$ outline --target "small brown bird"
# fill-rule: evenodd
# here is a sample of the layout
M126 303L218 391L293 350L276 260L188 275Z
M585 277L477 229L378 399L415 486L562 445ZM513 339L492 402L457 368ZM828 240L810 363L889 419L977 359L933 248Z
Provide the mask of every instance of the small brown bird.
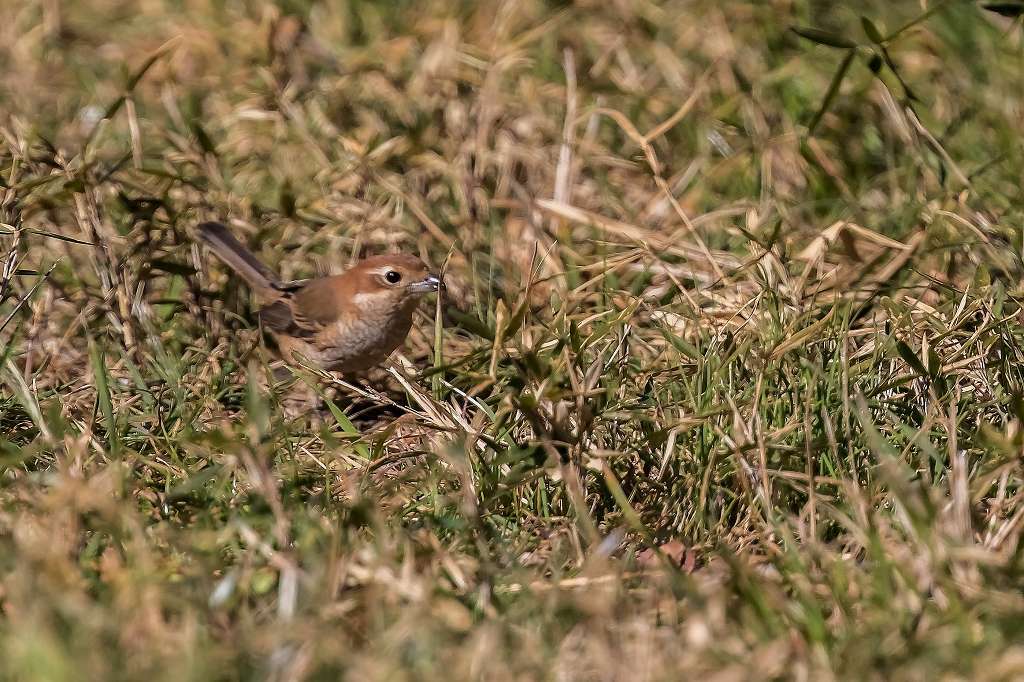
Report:
M442 285L440 278L430 272L421 259L406 255L383 255L365 259L340 275L284 283L235 238L222 223L206 222L198 226L199 235L217 256L248 282L261 299L268 301L258 312L259 321L272 333L285 359L306 359L323 369L357 374L383 362L405 339L411 327L414 310L423 294L437 291Z

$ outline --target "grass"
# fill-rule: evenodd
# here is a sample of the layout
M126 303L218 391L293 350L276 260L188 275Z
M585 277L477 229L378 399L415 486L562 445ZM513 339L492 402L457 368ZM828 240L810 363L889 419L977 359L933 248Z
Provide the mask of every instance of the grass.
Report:
M23 680L132 679L581 679L1019 679L1024 667L1021 529L1024 524L1022 263L1021 28L1012 2L999 15L970 2L632 0L614 3L177 0L29 0L0 5L0 340L0 678ZM359 255L402 249L444 268L449 294L423 314L393 367L360 385L294 368L328 400L318 418L288 416L244 289L193 242L193 226L203 219L223 219L288 279L339 270Z

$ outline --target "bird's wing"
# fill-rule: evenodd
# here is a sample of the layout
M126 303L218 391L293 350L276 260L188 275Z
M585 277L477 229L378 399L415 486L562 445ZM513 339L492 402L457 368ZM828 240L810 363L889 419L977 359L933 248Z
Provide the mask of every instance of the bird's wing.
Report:
M308 279L294 280L280 283L274 286L276 290L282 292L289 292L293 293L306 286L313 280L306 278Z
M339 319L345 310L343 280L339 277L326 277L305 282L286 293L284 297L260 310L259 315L261 321L268 329L300 337L313 336Z
M258 313L259 320L264 327L273 331L280 332L286 332L294 334L298 330L295 324L291 306L290 296L278 300L260 309Z

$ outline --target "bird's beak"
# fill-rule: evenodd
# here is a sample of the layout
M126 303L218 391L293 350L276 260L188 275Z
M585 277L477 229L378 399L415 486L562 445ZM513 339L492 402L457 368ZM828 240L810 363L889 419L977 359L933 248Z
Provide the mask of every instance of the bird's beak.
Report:
M431 274L422 280L408 285L407 289L413 293L422 293L435 292L444 288L443 282L438 276Z

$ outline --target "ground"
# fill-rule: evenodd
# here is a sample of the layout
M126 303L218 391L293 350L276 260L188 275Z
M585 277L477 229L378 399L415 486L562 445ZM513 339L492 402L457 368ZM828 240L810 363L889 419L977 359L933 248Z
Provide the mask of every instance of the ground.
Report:
M1024 673L1023 496L1022 127L1021 4L923 0L411 1L221 0L26 0L0 4L0 420L0 678L26 680L346 680L1017 679ZM275 364L244 287L194 241L196 223L221 219L286 279L340 271L362 255L404 251L444 271L447 292L422 304L412 335L389 367L356 382ZM290 380L312 387L322 408L296 415L285 404Z

